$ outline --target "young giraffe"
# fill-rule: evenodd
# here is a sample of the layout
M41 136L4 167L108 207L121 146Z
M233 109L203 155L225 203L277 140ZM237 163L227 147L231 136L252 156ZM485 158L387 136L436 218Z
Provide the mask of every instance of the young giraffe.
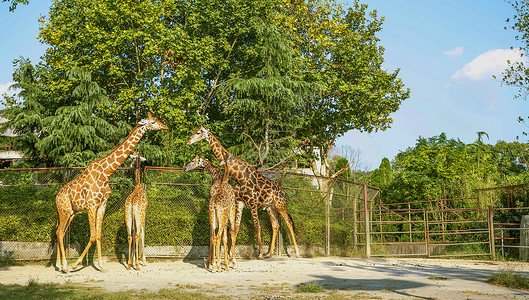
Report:
M221 237L224 245L224 254L225 270L229 270L229 259L231 258L234 269L236 266L236 261L234 256L235 240L236 236L235 227L235 193L232 187L228 182L229 176L228 172L222 173L221 169L210 162L206 159L202 158L197 155L185 168L186 172L199 167L204 167L212 179L212 183L210 191L209 213L210 227L210 244L206 268L212 264L212 271L221 271L220 265L221 257L220 253L221 245ZM231 244L228 252L227 237L227 229L228 221L230 226L230 238Z
M147 160L139 155L139 151L130 157L133 159L131 166L136 166L135 173L135 187L132 193L127 197L125 205L125 220L128 236L128 261L127 270L131 269L132 264L134 264L136 270L140 270L139 264L140 248L140 244L141 242L142 265L146 266L146 259L144 250L145 224L146 209L148 204L144 189L141 184L140 171L141 162ZM132 245L135 249L130 249Z
M68 272L66 256L64 244L64 235L74 216L81 211L87 210L90 227L90 239L86 247L80 256L71 267L74 271L87 253L93 243L96 242L99 267L101 271L105 270L102 263L101 248L101 230L102 222L108 198L111 192L111 189L108 183L110 177L115 171L125 160L147 130L153 130L168 129L168 127L162 123L156 118L149 113L147 118L141 120L134 128L127 138L108 155L89 164L83 172L78 177L64 185L58 193L56 197L56 204L59 218L58 227L56 232L57 238L57 256L56 267L63 272Z
M292 242L294 246L296 257L299 257L299 252L294 233L292 222L288 215L286 203L286 199L283 189L273 181L263 176L250 164L231 156L210 131L201 125L190 137L186 143L186 146L205 139L209 144L214 154L219 161L225 161L230 155L230 161L229 165L226 169L237 181L240 184L236 190L238 202L237 204L236 228L236 234L238 233L242 214L242 207L245 205L249 207L252 217L257 236L257 240L259 245L259 258L263 258L259 221L257 207L266 210L270 218L273 230L271 242L268 253L269 257L273 254L277 233L279 229L279 225L275 212L279 212L288 227Z

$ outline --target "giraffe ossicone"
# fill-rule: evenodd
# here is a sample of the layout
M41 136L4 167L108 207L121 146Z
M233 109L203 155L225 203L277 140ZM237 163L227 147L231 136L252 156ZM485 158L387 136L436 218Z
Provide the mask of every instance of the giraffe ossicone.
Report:
M107 200L111 193L111 189L108 183L110 177L115 171L125 160L139 141L145 132L149 130L165 130L169 128L161 122L149 112L148 117L139 121L127 138L122 142L110 153L104 157L90 163L80 175L63 186L56 196L56 205L58 213L58 226L56 231L57 239L57 256L56 267L63 272L68 272L64 240L65 233L75 215L82 211L87 211L90 227L90 238L87 245L79 257L71 266L74 271L82 261L93 243L96 243L98 259L98 266L101 271L105 270L103 264L101 252L101 238L102 222L106 208Z

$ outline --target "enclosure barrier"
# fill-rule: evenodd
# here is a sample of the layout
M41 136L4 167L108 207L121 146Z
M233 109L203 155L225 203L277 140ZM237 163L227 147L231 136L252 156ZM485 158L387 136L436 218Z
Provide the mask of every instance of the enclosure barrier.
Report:
M364 216L379 190L367 185L341 179L320 177L294 173L268 171L261 174L278 182L285 191L289 213L294 223L297 242L303 255L351 255L355 253L364 253L367 246L365 230L369 219ZM143 184L149 201L146 218L145 249L147 257L206 257L209 241L209 228L208 209L210 177L203 171L184 172L178 168L145 167L142 171ZM0 253L3 258L16 259L55 259L57 214L55 204L55 197L62 185L74 178L84 170L83 168L40 168L36 169L0 169ZM124 203L134 186L134 169L120 167L109 180L112 191L107 203L102 232L102 245L104 255L124 258L128 249L127 235L124 220ZM86 213L80 213L73 220L66 234L65 240L68 258L77 257L89 240L89 227ZM244 209L235 252L238 257L253 257L257 255L255 230L248 209ZM288 231L278 216L281 225L276 247L276 255L293 254L293 249L289 240ZM263 245L266 253L271 237L271 228L268 215L260 209L259 215ZM93 258L96 247L92 247L88 257Z

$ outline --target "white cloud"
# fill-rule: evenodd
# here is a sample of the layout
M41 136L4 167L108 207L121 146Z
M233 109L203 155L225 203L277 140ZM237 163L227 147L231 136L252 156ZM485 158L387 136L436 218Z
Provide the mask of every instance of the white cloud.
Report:
M460 56L463 54L464 48L465 47L459 46L454 49L443 52L443 56L444 55L451 57L455 57Z
M7 83L0 83L0 95L1 97L4 93L8 93L10 96L12 93L12 91L8 91L9 87L13 84L13 82L9 82Z
M521 50L515 49L498 49L494 50L491 50L480 55L475 58L453 74L452 79L457 81L462 80L471 80L476 81L490 79L494 75L499 76L508 66L508 61L512 62L519 61L526 62L525 56L521 57Z

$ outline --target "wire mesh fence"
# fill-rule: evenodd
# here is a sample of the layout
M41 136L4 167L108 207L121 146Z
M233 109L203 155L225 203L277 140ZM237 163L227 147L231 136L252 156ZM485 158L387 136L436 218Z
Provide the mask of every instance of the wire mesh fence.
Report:
M270 172L262 173L279 183L285 191L289 214L294 223L297 242L303 255L346 255L363 250L367 246L365 230L365 211L378 193L377 188L349 181L285 172ZM143 172L144 185L149 203L146 216L145 250L147 257L200 257L207 256L209 241L209 227L208 210L210 179L207 173L199 171L185 172L181 169L146 167ZM0 169L0 254L13 259L55 259L57 214L55 204L55 196L62 186L82 172L84 168L43 168L39 169ZM103 254L125 258L128 247L126 228L124 221L124 206L126 198L134 189L133 170L129 168L120 168L112 176L109 183L112 189L108 202L103 223L102 238ZM89 226L86 213L79 213L73 220L66 235L65 242L69 258L78 256L90 239ZM244 209L235 251L237 257L257 256L256 237L253 223L248 209ZM286 229L279 217L281 226L276 248L276 256L294 252ZM265 253L271 240L271 227L268 215L260 209L261 235ZM93 246L88 256L93 257L95 250Z

